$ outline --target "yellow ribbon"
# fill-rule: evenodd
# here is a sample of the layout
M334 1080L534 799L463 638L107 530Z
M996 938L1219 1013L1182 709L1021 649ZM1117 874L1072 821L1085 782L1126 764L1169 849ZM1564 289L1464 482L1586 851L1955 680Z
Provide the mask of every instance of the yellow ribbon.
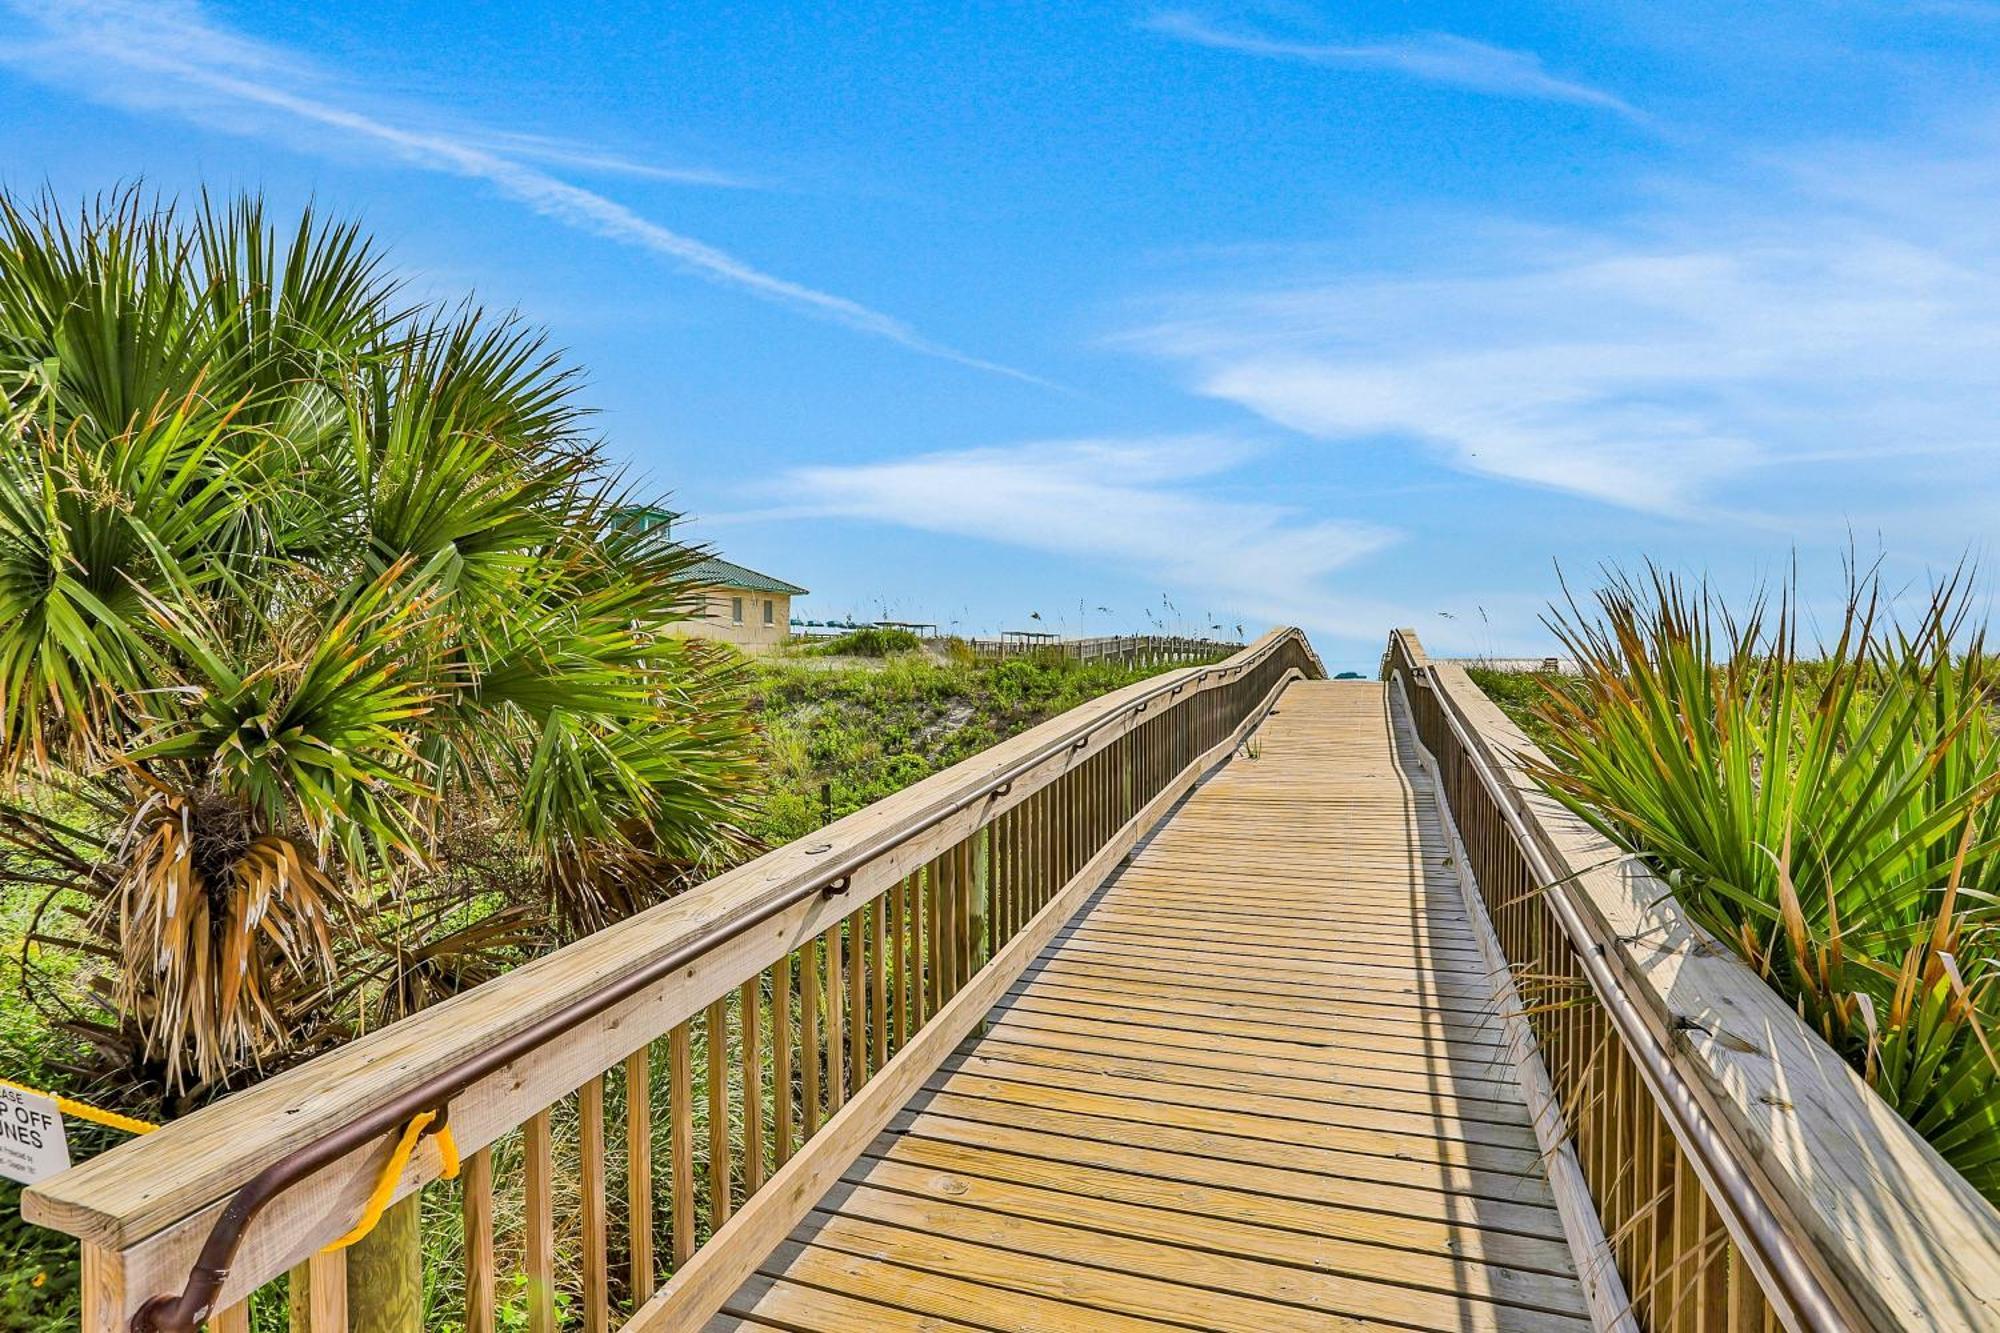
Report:
M423 1111L414 1116L405 1128L390 1158L385 1164L360 1218L351 1230L326 1246L324 1252L331 1252L350 1247L370 1234L392 1201L397 1184L425 1131L437 1118L437 1112ZM448 1123L436 1133L441 1161L440 1179L449 1180L456 1178L460 1170L460 1157Z
M149 1133L159 1128L156 1124L110 1111L103 1110L61 1095L50 1093L8 1079L0 1079L0 1085L53 1100L64 1115L83 1119L136 1135Z

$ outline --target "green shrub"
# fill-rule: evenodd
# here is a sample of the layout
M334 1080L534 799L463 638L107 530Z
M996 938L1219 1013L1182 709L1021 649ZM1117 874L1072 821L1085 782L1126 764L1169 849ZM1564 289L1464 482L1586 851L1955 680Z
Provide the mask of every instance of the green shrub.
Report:
M921 650L922 642L916 634L907 630L870 627L855 630L814 646L812 650L816 654L830 656L854 656L883 658L897 654L915 652Z
M1556 628L1585 671L1574 691L1546 689L1539 708L1552 764L1536 775L1564 804L1662 872L1689 910L1783 995L1890 1103L1987 1197L2000 1201L2000 1063L1994 1055L2000 1009L2000 802L2000 731L1993 714L1993 670L1962 579L1943 584L1909 629L1883 611L1875 579L1857 581L1832 643L1806 654L1794 597L1757 598L1739 619L1710 594L1654 572L1640 584L1619 576L1597 595L1597 618L1572 609Z

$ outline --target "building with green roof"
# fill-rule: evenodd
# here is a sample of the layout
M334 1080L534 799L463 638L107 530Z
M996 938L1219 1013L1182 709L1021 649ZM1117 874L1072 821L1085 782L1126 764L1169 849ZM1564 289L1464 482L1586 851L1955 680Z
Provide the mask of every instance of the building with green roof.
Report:
M809 594L807 588L711 555L690 566L686 574L701 599L701 610L680 628L682 634L727 641L752 650L772 646L790 637L791 598ZM682 516L677 512L653 506L624 506L614 511L613 521L643 533L664 529L664 536L671 537L673 524Z

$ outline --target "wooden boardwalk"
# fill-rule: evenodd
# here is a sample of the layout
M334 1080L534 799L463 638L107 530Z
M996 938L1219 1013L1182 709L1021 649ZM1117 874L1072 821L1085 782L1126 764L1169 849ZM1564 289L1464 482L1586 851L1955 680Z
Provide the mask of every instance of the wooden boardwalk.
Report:
M712 1329L881 1330L1401 1329L1486 1331L1586 1329L1584 1300L1491 1001L1491 981L1468 921L1433 798L1391 727L1377 683L1296 683L1251 747L1195 792L992 1011L986 1033L966 1043L712 1323Z

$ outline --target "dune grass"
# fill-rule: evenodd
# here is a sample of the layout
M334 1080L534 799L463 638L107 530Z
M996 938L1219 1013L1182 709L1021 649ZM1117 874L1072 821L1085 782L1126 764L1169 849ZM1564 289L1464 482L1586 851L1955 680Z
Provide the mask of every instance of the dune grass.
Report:
M1552 621L1568 652L1583 664L1582 680L1544 688L1531 709L1548 762L1535 775L1566 806L1659 870L1696 917L1787 999L1946 1159L1991 1199L2000 1200L2000 809L2000 724L1996 724L1996 673L1965 577L1944 581L1914 616L1898 621L1874 576L1855 579L1832 634L1810 643L1790 590L1733 612L1708 590L1651 570L1643 578L1613 577L1588 612L1573 604Z

